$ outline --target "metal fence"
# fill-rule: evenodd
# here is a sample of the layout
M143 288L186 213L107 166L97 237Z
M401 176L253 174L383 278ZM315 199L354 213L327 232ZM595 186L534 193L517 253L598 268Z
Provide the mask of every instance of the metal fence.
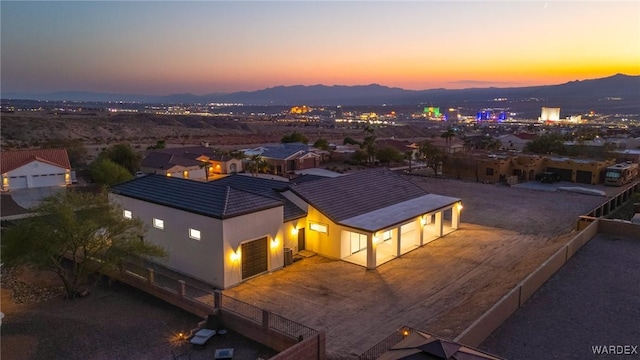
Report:
M253 321L259 324L262 324L263 315L263 310L255 306L225 295L221 295L221 302L220 307Z
M369 349L359 356L359 360L375 360L411 333L412 332L417 330L406 326L399 329L388 336Z
M288 319L276 314L270 313L269 316L269 328L280 332L287 335L300 339L305 339L310 337L318 333L317 331L313 329L301 324Z
M172 276L171 272L163 270L161 265L148 263L137 259L131 259L123 264L123 275L147 281L151 285L170 293L179 294L186 298L209 307L213 310L217 307L227 310L263 326L297 339L305 339L318 334L316 330L281 316L267 311L237 299L221 294L218 298L221 304L216 304L216 298L213 289L203 289L188 283L184 279ZM267 324L262 323L266 320Z
M124 273L126 275L132 276L146 280L148 280L149 272L147 268L133 262L125 262L122 267L123 267Z
M207 291L191 285L185 283L184 288L185 286L185 291L184 296L192 300L214 308L216 307L215 301L215 297L212 291Z

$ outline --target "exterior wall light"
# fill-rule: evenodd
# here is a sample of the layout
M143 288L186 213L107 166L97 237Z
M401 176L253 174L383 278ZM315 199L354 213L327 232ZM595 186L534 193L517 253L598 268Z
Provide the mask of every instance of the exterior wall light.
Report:
M424 216L423 216L420 221L421 225L424 226L428 223L427 222Z
M277 238L273 238L271 242L271 247L272 249L277 248L278 244L278 242Z
M291 234L295 236L296 235L298 234L298 230L297 227L294 226L291 231Z
M239 260L240 256L237 252L236 253L235 251L231 253L230 257L231 261L234 261L235 262Z
M458 210L462 210L463 208L463 207L462 203L458 203L457 208Z

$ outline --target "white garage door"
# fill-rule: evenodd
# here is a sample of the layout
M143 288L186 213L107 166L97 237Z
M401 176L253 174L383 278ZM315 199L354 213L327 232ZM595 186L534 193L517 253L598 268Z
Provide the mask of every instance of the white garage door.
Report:
M26 188L27 186L27 177L25 176L11 176L13 177L9 177L9 188L12 189L19 189Z
M60 174L54 174L34 175L32 179L32 187L37 187L58 186L66 184L64 178L64 173Z

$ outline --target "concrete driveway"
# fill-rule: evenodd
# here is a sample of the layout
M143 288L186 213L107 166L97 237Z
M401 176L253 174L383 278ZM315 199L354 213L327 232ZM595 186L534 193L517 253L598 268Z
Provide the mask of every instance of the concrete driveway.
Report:
M54 195L59 192L67 190L65 186L56 186L54 187L43 187L35 188L19 189L11 190L10 194L15 202L20 206L26 209L29 209L38 205L45 198Z
M450 339L457 335L563 243L567 238L519 234L512 231L462 223L461 229L372 270L342 261L316 256L304 259L279 271L255 278L223 292L227 295L266 309L313 328L327 331L327 354L330 359L353 359L403 325L408 325Z

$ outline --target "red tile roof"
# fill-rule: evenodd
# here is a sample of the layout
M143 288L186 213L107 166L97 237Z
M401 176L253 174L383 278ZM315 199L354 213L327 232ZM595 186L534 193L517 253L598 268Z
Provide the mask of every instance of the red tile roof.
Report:
M66 169L71 169L70 163L66 149L31 149L27 150L18 150L0 151L0 173L4 173L11 171L36 160L62 167Z

